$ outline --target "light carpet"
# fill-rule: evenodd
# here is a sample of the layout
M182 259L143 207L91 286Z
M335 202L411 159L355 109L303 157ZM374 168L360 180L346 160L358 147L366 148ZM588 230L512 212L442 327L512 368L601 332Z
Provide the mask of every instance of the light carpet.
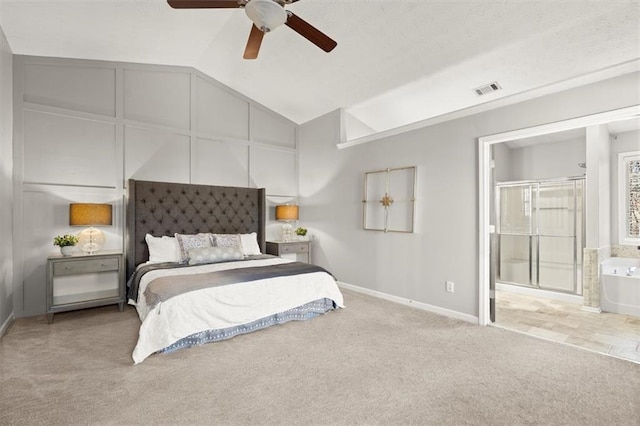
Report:
M426 425L640 425L640 365L498 328L478 326L345 290L346 308L305 322L293 322L224 341L164 355L153 355L138 366L132 365L131 355L140 321L132 307L120 312L112 306L55 315L55 323L48 325L44 316L17 320L0 342L0 425L128 424L267 425L382 425L403 424Z

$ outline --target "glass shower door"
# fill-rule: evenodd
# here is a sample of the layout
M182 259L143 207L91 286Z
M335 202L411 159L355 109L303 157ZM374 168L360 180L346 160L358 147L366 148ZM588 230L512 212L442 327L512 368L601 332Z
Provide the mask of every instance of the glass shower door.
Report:
M531 286L535 285L535 276L536 270L532 267L535 263L535 253L534 241L531 236L517 235L505 235L501 234L499 237L500 251L500 260L498 281L522 285Z
M578 269L581 265L581 250L578 250L578 237L581 233L581 220L582 216L581 205L581 189L582 181L566 181L560 182L540 183L538 193L538 234L539 242L538 283L540 288L548 290L577 293L577 275Z
M497 193L499 200L498 218L499 250L499 262L497 270L497 281L529 286L533 286L537 282L536 269L532 267L536 264L537 243L534 237L536 204L535 187L531 185L515 185L511 186L499 186Z

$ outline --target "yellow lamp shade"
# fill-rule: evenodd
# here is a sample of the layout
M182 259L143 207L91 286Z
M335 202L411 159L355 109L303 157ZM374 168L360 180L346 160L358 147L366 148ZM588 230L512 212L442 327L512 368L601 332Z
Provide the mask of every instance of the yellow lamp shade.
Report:
M90 226L80 232L78 236L79 241L78 244L83 251L88 254L92 254L100 250L104 244L105 240L104 233L93 226L107 226L112 225L112 204L84 203L72 203L69 207L69 222L71 226Z
M298 220L299 216L298 215L298 205L277 205L276 208L276 220L281 221L289 221Z
M69 222L71 226L107 226L112 225L112 204L82 203L73 203L69 205Z

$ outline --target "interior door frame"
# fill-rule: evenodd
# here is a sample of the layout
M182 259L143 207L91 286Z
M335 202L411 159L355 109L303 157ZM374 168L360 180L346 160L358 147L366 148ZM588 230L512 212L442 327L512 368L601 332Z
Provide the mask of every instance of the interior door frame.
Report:
M494 166L491 156L491 145L526 138L597 125L628 119L640 116L640 104L629 107L552 123L486 136L478 138L479 148L479 153L478 157L479 165L478 209L479 213L479 234L478 245L479 259L478 324L487 326L490 322L490 263L491 255L490 246L491 234L495 234L495 226L490 224L490 206L492 202L491 191L491 170Z

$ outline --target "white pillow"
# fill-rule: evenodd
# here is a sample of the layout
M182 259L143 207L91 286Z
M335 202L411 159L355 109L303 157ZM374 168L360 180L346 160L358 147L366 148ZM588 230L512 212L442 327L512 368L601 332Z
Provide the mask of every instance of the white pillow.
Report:
M179 262L180 262L180 252L178 243L176 238L167 236L155 237L149 234L146 234L145 238L149 251L149 259L148 263Z
M254 232L249 234L240 234L241 243L242 251L245 256L256 255L260 255L261 253L260 248L257 241L257 234Z

